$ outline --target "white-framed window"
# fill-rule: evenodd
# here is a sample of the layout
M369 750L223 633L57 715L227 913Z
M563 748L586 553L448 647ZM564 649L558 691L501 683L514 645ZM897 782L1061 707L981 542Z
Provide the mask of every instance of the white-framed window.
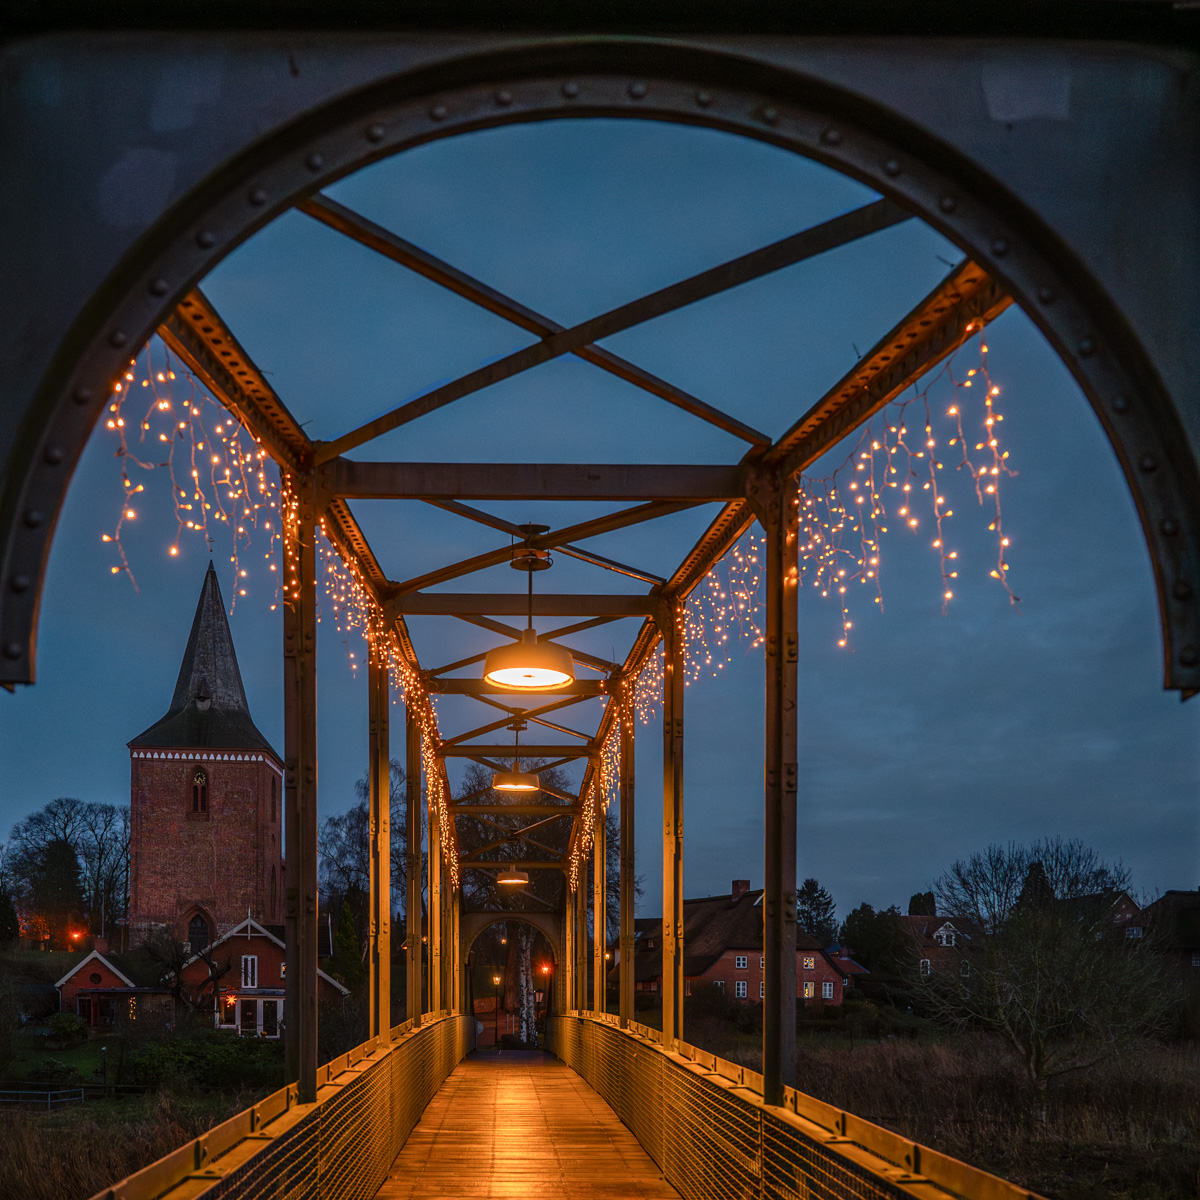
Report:
M742 970L747 969L748 961L747 956L743 955L735 955L735 968Z
M970 965L969 961L964 959L960 965L960 974L964 977L969 977L970 973Z
M1200 968L1200 951L1193 951L1191 957L1191 965L1195 968Z
M765 981L760 981L760 999L765 999Z
M920 973L926 976L931 974L931 963L929 959L920 959Z
M692 993L692 980L685 980L684 984L684 988L685 996L690 996Z
M950 929L941 929L935 935L935 939L941 947L956 945L956 935L954 930Z
M805 981L803 984L803 994L804 998L813 998L815 994L815 981Z
M744 980L739 980L735 982L735 998L743 999L747 997L747 982Z
M760 956L760 970L765 969L765 956Z
M714 980L716 985L723 993L725 990L725 980Z
M241 960L241 987L252 989L258 987L257 973L258 955L242 955Z
M1143 928L1140 926L1127 926L1125 930L1125 938L1134 938L1134 939L1143 937Z
M822 998L825 1000L832 1000L834 997L834 985L832 981L824 981L822 984Z
M803 956L802 963L803 969L807 970L811 970L815 969L815 956Z

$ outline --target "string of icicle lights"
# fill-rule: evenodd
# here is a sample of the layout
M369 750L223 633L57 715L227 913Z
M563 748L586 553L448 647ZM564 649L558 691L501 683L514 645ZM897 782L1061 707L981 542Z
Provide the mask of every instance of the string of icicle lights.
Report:
M848 648L853 634L852 600L856 587L865 590L882 610L882 537L897 526L915 535L930 531L940 573L942 612L953 602L959 570L958 551L950 544L946 522L954 517L943 472L959 476L984 514L995 540L996 557L988 575L1003 587L1012 605L1020 604L1009 583L1009 537L1003 529L1001 479L1015 475L1001 446L998 427L1005 418L998 408L1000 389L990 376L987 342L979 340L977 364L963 370L958 352L908 396L888 406L860 432L852 449L832 475L823 478L799 477L794 498L798 521L799 580L839 606L838 647ZM684 611L682 637L685 687L707 674L718 676L730 660L733 640L753 650L763 644L766 536L752 528L729 550L689 596ZM639 675L632 700L638 717L645 724L661 713L664 663L661 642ZM933 392L948 388L951 398L936 401ZM944 415L935 415L935 407L945 402Z
M573 891L587 881L582 876L594 839L594 826L598 806L606 815L611 804L619 803L620 744L620 722L626 714L620 710L601 748L598 771L594 772L582 798L582 809L579 828L569 861L569 884Z

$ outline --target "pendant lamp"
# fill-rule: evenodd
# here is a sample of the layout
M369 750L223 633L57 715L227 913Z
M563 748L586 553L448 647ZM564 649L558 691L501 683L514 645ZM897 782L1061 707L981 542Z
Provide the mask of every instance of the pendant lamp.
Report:
M497 791L519 793L535 792L541 789L538 775L520 772L519 732L526 727L525 721L517 721L508 727L515 735L514 771L508 772L497 772L493 774L492 788Z

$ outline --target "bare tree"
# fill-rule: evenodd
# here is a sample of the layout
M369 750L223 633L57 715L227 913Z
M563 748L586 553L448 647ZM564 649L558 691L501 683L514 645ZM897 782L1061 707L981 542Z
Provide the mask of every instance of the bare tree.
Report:
M232 970L233 961L232 954L226 945L223 960L211 945L196 953L191 952L189 943L181 939L178 931L163 926L153 930L143 945L144 952L161 967L163 979L173 995L180 1026L188 1029L195 1024L197 1017L216 1001L220 980ZM203 964L205 976L199 984L188 984L183 978L183 969L195 960Z
M1129 938L1116 919L1115 901L1130 887L1125 868L1108 864L1080 842L1052 839L1029 846L994 846L955 864L936 884L940 912L985 931L956 964L913 979L921 998L936 1015L956 1025L994 1029L1004 1037L1021 1061L1041 1120L1045 1122L1049 1083L1058 1076L1087 1068L1116 1053L1131 1040L1160 1031L1176 997L1150 938Z

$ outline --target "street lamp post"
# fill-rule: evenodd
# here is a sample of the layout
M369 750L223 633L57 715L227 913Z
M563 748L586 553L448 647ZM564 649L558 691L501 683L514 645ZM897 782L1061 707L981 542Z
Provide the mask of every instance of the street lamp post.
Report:
M498 1024L499 1002L499 988L502 978L500 974L494 974L492 978L495 989L494 1035L494 1043L499 1053Z

